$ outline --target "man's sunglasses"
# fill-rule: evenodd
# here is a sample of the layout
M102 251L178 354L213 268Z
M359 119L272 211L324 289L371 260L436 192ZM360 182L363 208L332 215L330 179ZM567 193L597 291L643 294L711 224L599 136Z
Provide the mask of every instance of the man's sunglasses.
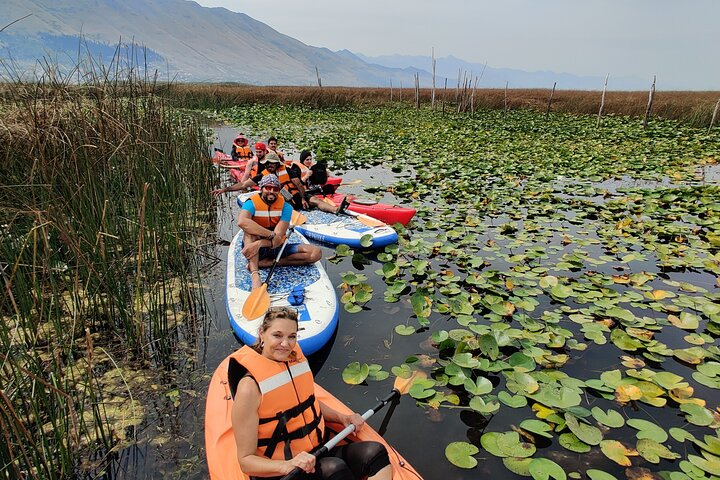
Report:
M272 185L266 185L262 187L268 191L275 192L279 192L281 189L281 187Z

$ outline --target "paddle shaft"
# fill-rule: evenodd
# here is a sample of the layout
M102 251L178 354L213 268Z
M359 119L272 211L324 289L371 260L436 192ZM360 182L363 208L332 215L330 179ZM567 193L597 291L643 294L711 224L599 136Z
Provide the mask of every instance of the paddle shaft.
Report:
M288 243L290 236L294 227L292 225L288 230L286 234L286 238L282 245L278 254L274 260L270 270L266 278L264 283L269 284L270 278L274 272L285 248Z
M340 442L350 434L355 431L356 427L354 424L350 424L338 433L320 448L312 453L317 459L333 448ZM373 407L362 414L362 419L367 420L378 411L394 399L400 396L400 391L393 389L387 396L382 399ZM282 480L291 480L301 473L303 470L297 467L295 469L285 476L280 479Z

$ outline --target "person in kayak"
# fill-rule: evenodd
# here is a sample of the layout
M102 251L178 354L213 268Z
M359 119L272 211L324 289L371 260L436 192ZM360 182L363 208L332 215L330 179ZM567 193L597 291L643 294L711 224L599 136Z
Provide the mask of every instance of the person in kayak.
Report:
M322 444L327 434L325 422L346 425L354 424L359 431L366 423L360 414L343 414L316 399L312 372L305 357L297 344L298 318L296 310L288 307L273 307L267 312L259 328L257 342L251 346L243 346L231 356L228 367L228 382L233 401L231 419L237 450L237 457L241 470L252 478L280 478L299 467L304 473L295 478L308 479L357 480L367 478L371 480L391 480L394 472L386 449L380 442L362 441L336 446L324 456L317 459L309 452Z
M276 137L272 136L268 138L267 145L268 152L273 152L278 155L278 156L283 163L286 161L285 158L284 153L278 149L278 141Z
M246 190L250 187L240 187L253 177L257 177L259 172L265 170L266 163L265 159L267 152L267 146L262 142L257 142L255 145L255 156L248 161L242 176L240 180L231 186L217 189L210 191L214 197L227 192L242 190ZM247 185L255 185L256 183Z
M277 175L270 173L262 178L259 183L260 191L252 195L244 202L238 217L238 225L244 232L242 253L248 259L248 268L251 273L252 289L259 288L262 284L258 268L271 266L283 245L292 215L292 207L280 196L281 185ZM323 252L317 246L306 244L287 244L277 265L306 265L319 261Z
M273 152L269 152L265 157L265 169L254 177L243 182L239 182L229 187L223 188L221 193L240 190L244 191L252 188L258 185L266 175L271 174L277 176L283 189L287 192L287 199L290 203L292 207L298 210L316 208L324 212L337 214L344 213L350 203L345 198L339 206L329 204L318 198L311 192L306 191L305 185L301 182L298 171L294 169L287 170L281 162L280 158Z
M249 142L247 138L240 132L237 137L234 139L233 144L231 151L231 158L236 161L243 160L248 160L252 158L253 154L251 149L249 146Z

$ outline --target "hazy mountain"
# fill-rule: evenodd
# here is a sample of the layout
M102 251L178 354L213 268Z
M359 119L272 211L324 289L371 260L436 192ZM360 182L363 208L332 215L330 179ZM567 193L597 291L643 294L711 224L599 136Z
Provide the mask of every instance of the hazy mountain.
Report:
M552 88L554 81L559 89L601 90L605 80L605 76L582 76L566 73L560 73L549 71L538 71L532 72L514 69L496 68L483 64L473 63L451 56L436 59L436 85L440 88L448 77L448 86L456 86L459 70L464 75L481 78L478 83L478 87L504 88L507 82L510 88ZM391 68L400 68L413 70L422 69L428 71L432 71L432 60L430 56L416 56L390 55L371 57L355 52L356 57L368 63ZM608 83L608 89L617 90L647 90L653 79L640 79L629 77L616 77L610 76Z
M125 59L131 58L140 66L147 64L151 71L157 70L163 78L172 78L183 81L230 81L255 84L296 85L316 85L316 66L324 85L367 86L413 86L415 72L419 73L422 86L430 86L430 57L367 57L344 50L337 52L310 46L283 34L244 14L218 8L203 7L192 1L179 0L3 0L0 12L0 29L21 18L0 33L0 58L6 69L16 67L16 71L26 71L42 61L70 68L89 53L98 64L108 66L116 53ZM511 87L551 87L556 80L559 88L602 88L602 79L544 72L527 72L486 67L480 86L504 86L508 80ZM437 61L438 86L448 77L448 85L455 85L458 69L479 75L483 65L471 64L452 56ZM632 88L647 88L639 83Z

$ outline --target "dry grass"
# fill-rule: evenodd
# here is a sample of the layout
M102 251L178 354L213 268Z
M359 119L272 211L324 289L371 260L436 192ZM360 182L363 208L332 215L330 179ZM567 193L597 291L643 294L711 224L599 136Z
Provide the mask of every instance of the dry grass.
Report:
M267 87L226 84L178 84L166 88L165 93L183 107L219 109L239 104L255 103L278 104L301 104L315 106L383 105L390 102L390 88L311 87ZM653 117L678 120L698 126L708 126L716 103L720 97L720 92L659 92L655 94L653 106ZM601 91L573 91L559 90L553 95L552 112L584 114L597 114L601 98ZM611 91L606 94L604 115L612 114L639 117L644 115L648 100L648 92L621 92ZM527 108L545 112L550 91L546 89L508 89L508 109ZM478 89L474 100L475 108L486 108L503 109L505 104L505 91L501 89ZM444 95L446 108L455 109L456 88L448 88L446 92L441 89L436 90L437 109L441 108ZM402 102L411 105L414 101L414 89L407 88L402 90ZM425 105L430 103L431 89L420 89L421 103ZM393 102L400 100L399 88L393 89Z

